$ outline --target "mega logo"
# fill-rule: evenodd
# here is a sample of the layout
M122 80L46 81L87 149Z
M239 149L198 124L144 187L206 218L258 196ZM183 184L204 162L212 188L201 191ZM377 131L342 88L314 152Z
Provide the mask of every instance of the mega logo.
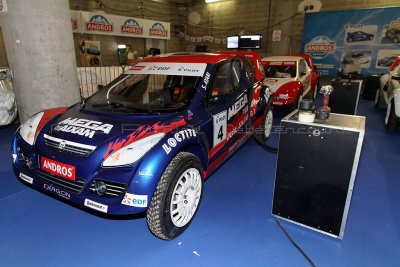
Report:
M228 110L228 121L239 112L242 108L246 106L248 102L248 99L246 94L244 94L241 98L236 101Z
M107 19L104 16L100 15L94 15L90 20L90 22L86 23L86 27L87 31L93 31L108 32L112 32L113 30L113 25L109 23Z
M149 33L152 36L160 36L164 37L168 36L168 32L165 28L161 23L156 23L150 28Z
M125 21L124 25L121 26L121 31L122 33L126 33L138 35L142 35L143 33L143 27L140 27L139 23L135 20L133 19L129 19Z
M52 160L42 156L41 159L41 168L46 171L50 173L64 178L70 180L75 181L75 177L76 167L63 163Z
M44 184L43 188L47 191L54 193L60 196L61 197L68 199L70 199L70 193L55 187L53 185L45 184Z
M324 57L335 50L336 46L336 43L328 38L328 37L323 36L319 36L314 38L309 42L311 43L306 44L305 48L305 52L309 54L314 58L319 59Z
M114 126L110 124L104 124L101 122L84 119L72 118L68 118L56 124L58 125L53 128L54 131L58 131L76 134L90 138L92 138L96 132L102 132L108 135Z

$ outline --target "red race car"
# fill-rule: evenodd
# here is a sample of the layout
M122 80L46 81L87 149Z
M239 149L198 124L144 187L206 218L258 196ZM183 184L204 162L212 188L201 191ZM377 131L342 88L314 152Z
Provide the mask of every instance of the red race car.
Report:
M318 75L315 69L310 55L287 55L285 56L276 56L266 57L262 59L262 64L264 65L266 77L264 83L269 86L269 87L273 93L273 100L272 104L275 106L288 106L292 108L297 108L301 99L307 96L315 98L318 90L317 85Z

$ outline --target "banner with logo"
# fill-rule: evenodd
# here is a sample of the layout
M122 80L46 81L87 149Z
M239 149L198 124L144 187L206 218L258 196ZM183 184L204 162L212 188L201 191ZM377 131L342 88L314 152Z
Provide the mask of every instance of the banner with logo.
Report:
M8 12L8 9L6 0L0 0L0 12Z
M170 39L170 23L166 22L120 16L101 13L80 11L71 11L72 26L73 24L73 12L80 12L80 29L76 32L91 34L111 35L115 36L138 37L160 39Z
M400 55L400 7L391 7L389 8L383 8L312 13L305 15L304 28L302 43L302 50L307 54L311 55L317 68L321 75L335 76L339 70L346 73L359 72L365 75L385 73L393 61L396 55Z

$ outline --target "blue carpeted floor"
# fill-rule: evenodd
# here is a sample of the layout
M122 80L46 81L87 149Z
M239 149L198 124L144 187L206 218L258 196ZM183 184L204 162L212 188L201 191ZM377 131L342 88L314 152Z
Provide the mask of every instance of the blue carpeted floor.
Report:
M243 147L206 182L203 199L197 216L187 231L173 241L162 241L151 235L147 228L145 218L127 219L112 219L100 217L79 209L29 188L18 181L13 174L10 153L10 139L17 126L0 128L0 266L176 266L309 266L308 262L289 242L271 215L272 198L275 172L276 155L265 152L252 139ZM281 222L292 237L318 266L400 266L400 214L399 210L400 196L400 130L393 134L386 133L383 125L384 111L375 110L372 102L360 102L359 114L367 116L367 128L344 239L338 240L287 222Z

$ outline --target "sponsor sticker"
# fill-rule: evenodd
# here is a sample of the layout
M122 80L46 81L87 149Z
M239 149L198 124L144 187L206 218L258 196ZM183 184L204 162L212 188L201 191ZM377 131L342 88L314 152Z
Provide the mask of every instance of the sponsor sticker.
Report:
M12 158L14 165L17 157L17 155L12 153L11 156L12 154Z
M78 118L67 118L56 125L52 130L57 131L65 132L82 136L92 138L96 132L102 132L105 134L109 134L113 127L113 125L104 123L101 122Z
M147 178L152 178L153 176L152 172L151 172L150 168L146 167L148 168L142 169L144 170L139 171L139 175L142 177Z
M204 74L207 64L205 63L178 63L172 62L168 63L160 62L156 63L148 62L142 62L137 65L131 67L124 73L129 74L150 74L169 75L192 76L200 77ZM208 82L210 74L204 78L208 77L206 82Z
M66 199L70 199L70 193L68 192L55 187L53 185L49 184L44 184L43 187L45 190L56 194Z
M121 204L136 207L147 207L148 203L148 196L146 195L138 195L129 193L125 193L125 195L121 203Z
M58 176L62 177L69 180L75 181L75 177L76 167L74 166L63 163L50 159L47 158L43 156L41 158L41 167L43 170L55 175Z
M108 206L104 204L100 203L87 199L86 198L84 204L87 208L88 207L101 212L107 213L108 209Z
M191 137L196 137L196 130L192 129L184 129L186 130L182 130L174 134L174 136L168 139L167 142L162 145L162 146L164 150L167 155L171 152L172 148L176 147L178 144L186 139L193 138Z
M19 177L26 182L30 183L31 185L33 182L33 178L30 177L22 173L20 173Z
M227 135L227 112L226 110L224 111L219 113L215 115L213 115L213 141L214 147L226 139Z

